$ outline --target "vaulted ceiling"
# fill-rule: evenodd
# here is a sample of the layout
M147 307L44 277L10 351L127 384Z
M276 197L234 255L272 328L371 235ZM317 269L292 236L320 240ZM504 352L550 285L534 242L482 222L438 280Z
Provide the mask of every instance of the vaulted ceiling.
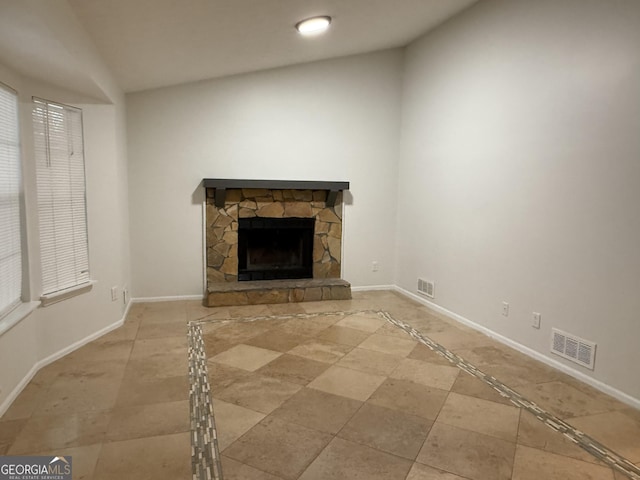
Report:
M478 0L68 0L66 5L86 31L122 89L129 92L324 59L404 46ZM19 26L4 14L18 11L13 0L0 0L4 18L2 23L23 38L15 42L16 34L12 34L13 51L7 47L0 49L0 60L31 75L39 70L27 64L35 59L53 64L57 55L50 38L28 30L39 26L21 17ZM303 37L294 30L295 22L314 15L329 15L333 17L331 29L319 37ZM67 45L66 52L59 51L60 56L74 54ZM29 4L51 0L24 0ZM5 29L4 36L9 37L9 30ZM24 17L24 9L18 12ZM35 54L44 50L46 54Z

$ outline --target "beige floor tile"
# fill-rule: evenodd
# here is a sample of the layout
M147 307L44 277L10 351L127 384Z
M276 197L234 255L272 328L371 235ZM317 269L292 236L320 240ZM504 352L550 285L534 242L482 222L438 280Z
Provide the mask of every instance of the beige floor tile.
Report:
M468 480L457 475L423 465L419 463L414 463L414 464L406 479L407 480Z
M441 333L455 329L455 326L450 322L446 322L429 314L421 313L419 317L408 321L409 324L424 335L429 336L433 333Z
M515 447L514 443L436 422L433 426L417 458L420 463L475 480L507 480L511 479Z
M202 326L221 448L238 446L260 423L268 425L253 432L253 444L238 448L255 462L268 467L273 455L282 477L259 467L224 457L225 479L268 480L291 478L308 466L331 438L327 433L350 439L337 438L306 471L303 478L405 478L412 456L431 422L438 418L417 458L427 464L415 463L406 480L563 479L625 479L528 413L521 411L517 437L519 450L502 438L513 440L512 404L484 383L464 372L456 374L453 383L445 373L457 372L449 362L375 314L320 315L309 318L271 318L246 322L241 317L365 309L384 309L501 380L632 461L640 464L640 414L610 397L393 292L354 292L354 300L297 304L219 308L204 308L199 301L134 304L124 325L40 370L0 421L0 454L73 454L75 478L185 478L190 476L186 320L217 319ZM252 372L210 360L214 357L246 342L245 346L271 351L278 355ZM357 398L365 398L366 390L375 389L366 402L302 385L322 380L331 388L358 391ZM273 432L295 443L291 445L271 438ZM516 457L513 479L504 475ZM241 362L251 362L251 356L238 355ZM367 374L373 374L377 381L367 384ZM295 355L285 353L304 344ZM401 463L392 469L390 459Z
M189 433L178 433L178 434L158 436L107 443L103 445L95 471L94 480L133 479L139 480L178 479L191 478L191 464L190 460L191 450Z
M361 406L362 402L348 398L308 388L303 388L270 414L276 418L327 433L336 434Z
M536 403L542 408L563 419L591 415L606 412L608 409L606 404L585 394L573 387L561 382L551 382L547 383L532 385L524 385L517 388L517 391L526 398Z
M411 462L366 446L335 437L327 448L319 455L301 476L300 480L342 480L351 479L384 480L404 480L411 466Z
M411 338L407 332L401 328L393 324L387 322L378 329L373 333L392 336L400 338L409 339Z
M139 318L141 322L152 323L180 323L185 324L187 320L187 310L184 304L178 307L174 307L166 304L164 305L158 305L158 307L151 306L150 308L148 305L143 314Z
M316 301L312 302L304 302L300 304L306 312L312 314L316 313L329 312L337 312L349 310L351 308L345 306L343 303L335 301Z
M191 322L192 321L205 320L211 318L223 318L228 317L228 309L225 307L208 307L204 305L202 301L195 300L193 301L187 301L186 309L187 321Z
M294 335L309 337L316 336L337 322L342 317L336 316L320 316L322 315L308 318L296 318L288 320L282 324L279 328L288 333Z
M219 363L249 371L254 371L279 357L283 353L247 345L240 344L211 358L213 362Z
M115 405L122 379L111 379L93 378L89 376L81 376L79 377L59 377L48 390L46 396L38 405L37 409L33 412L33 416L71 414L81 412L92 412L111 409Z
M543 478L546 480L614 480L613 472L610 468L593 464L527 447L518 444L516 451L513 472L513 480L538 480Z
M619 410L631 417L635 418L638 423L640 423L640 410L635 409L615 398L575 378L561 372L558 372L558 380L572 386L578 390L606 405L609 411Z
M508 406L484 400L455 393L450 393L441 410L437 420L442 423L498 438L512 442L516 441L520 413L520 409L513 406Z
M446 391L414 383L409 381L396 379L387 379L371 396L368 403L401 411L413 415L432 420L436 419L444 402L447 397Z
M168 312L174 312L177 314L182 312L186 312L188 302L192 301L178 300L165 300L167 301L151 302L146 302L141 305L144 305L144 316L155 314L159 312L161 313Z
M116 360L127 360L130 354L133 346L133 340L122 340L106 341L104 340L100 342L92 342L70 353L64 357L64 361L72 361L77 363L92 362L108 362Z
M485 372L494 376L504 383L513 386L517 386L535 383L542 383L554 381L561 379L563 375L558 371L504 345L494 345L492 346L479 346L474 348L457 351L458 354Z
M408 356L418 343L413 340L378 334L374 334L370 336L359 345L359 348L363 348L380 352L392 355L397 355L405 357Z
M610 412L586 417L573 418L568 422L576 428L595 438L608 447L629 460L633 463L640 462L640 424L622 413L618 412Z
M214 333L219 339L224 340L230 343L241 343L264 333L268 331L271 328L263 324L256 322L233 321L211 326L211 330L208 330L207 333Z
M578 446L562 434L553 430L529 412L522 410L518 430L517 443L526 446L592 463L599 463L597 459L586 451Z
M133 358L128 362L125 372L125 378L129 379L133 378L137 378L141 380L149 380L166 377L174 377L188 374L188 356L184 353L164 353L143 357Z
M204 344L204 349L208 359L218 354L228 350L238 343L228 341L219 337L214 333L209 333L207 334L203 334L202 337Z
M640 410L632 407L631 407L626 406L621 409L619 409L619 411L635 421L636 423L640 424Z
M169 337L184 336L186 335L188 330L186 322L182 323L146 323L144 319L138 330L136 339L148 339Z
M450 391L453 392L486 400L502 404L511 406L513 405L508 398L502 396L494 389L479 379L463 371L461 371L457 377Z
M4 446L6 451L15 440L24 427L27 422L27 419L19 419L15 420L0 420L0 446ZM4 455L4 453L0 454L0 455Z
M145 405L117 408L112 411L109 425L106 436L106 441L115 441L185 432L190 430L189 400L181 401L149 404Z
M236 405L227 402L216 400L213 404L218 440L219 451L223 451L230 445L264 418L265 414L261 413Z
M248 408L265 414L269 414L297 392L303 387L299 385L262 375L252 374L237 380L225 389L213 394L215 398Z
M385 376L370 374L336 366L333 366L315 379L307 387L316 389L337 395L341 395L355 400L366 401L371 395L385 380Z
M225 480L280 480L282 477L277 477L237 461L224 455L221 456L223 474Z
M241 369L210 361L208 361L207 365L209 381L212 395L215 395L228 387L240 379L250 377L252 376L251 372Z
M69 448L47 450L33 453L35 455L68 456L72 456L72 474L73 480L88 480L92 479L97 461L103 444L94 444L85 446Z
M45 397L50 385L43 385L30 382L22 391L7 410L2 417L3 421L23 419L29 418L32 413L43 400Z
M318 339L340 344L352 346L357 346L370 335L368 332L351 328L334 325L321 332L317 337Z
M300 344L305 342L308 338L307 336L297 335L291 334L277 327L266 332L256 336L244 342L245 344L271 350L273 351L286 352Z
M486 336L476 332L466 332L457 327L456 328L448 329L442 332L432 332L428 334L429 338L451 351L465 350L485 346L493 345L494 341Z
M456 379L460 371L457 367L432 364L418 360L410 359L404 359L392 373L389 377L402 379L444 390L450 390Z
M403 359L403 357L396 355L391 355L371 350L360 348L355 348L337 362L337 366L353 369L368 373L380 375L388 375L393 372Z
M81 378L105 381L110 380L120 380L123 376L129 357L130 348L123 350L124 358L112 358L108 360L94 360L90 358L75 358L68 355L54 362L46 367L47 376L54 376L53 380L49 381L49 379L40 383L51 385L62 380L76 379Z
M290 480L296 479L331 440L331 436L327 434L298 425L273 418L267 418L250 430L225 450L225 455L236 460L268 473Z
M234 306L228 307L228 313L231 318L246 318L267 316L271 315L271 311L268 305L248 305L244 306Z
M317 339L311 339L291 349L288 353L314 360L331 364L336 362L352 349L352 347L347 345L339 344Z
M229 319L230 317L229 311L227 307L206 307L201 305L200 307L192 306L194 307L188 307L187 312L187 318L188 322L195 321L209 321L214 320Z
M109 412L100 411L96 412L73 413L58 415L32 417L25 425L9 450L9 455L24 455L44 451L101 443L107 430L109 419Z
M326 363L320 362L295 355L284 354L257 370L257 373L269 376L293 383L302 385L306 385L326 370L330 365Z
M143 380L129 377L124 379L120 386L116 403L116 407L143 405L155 403L171 402L188 399L189 382L186 375L171 377L163 377Z
M268 306L270 311L272 315L281 315L302 314L306 313L306 312L300 303L287 303L283 304L273 304Z
M354 314L345 317L336 323L337 326L346 327L367 332L372 333L379 329L383 325L388 322L375 314Z
M96 343L108 342L124 340L133 340L136 338L137 334L140 324L140 320L130 320L128 319L123 325L108 333L102 337L95 340Z
M187 357L187 338L184 336L172 337L168 337L155 339L137 340L134 344L131 353L131 358L136 358L147 357L152 355L172 353L173 354L181 354Z
M451 362L441 355L432 350L424 344L418 343L407 357L408 358L422 361L438 365L447 366L454 366Z
M402 457L414 461L422 446L433 422L424 418L369 404L365 404L351 419L338 434L339 437Z

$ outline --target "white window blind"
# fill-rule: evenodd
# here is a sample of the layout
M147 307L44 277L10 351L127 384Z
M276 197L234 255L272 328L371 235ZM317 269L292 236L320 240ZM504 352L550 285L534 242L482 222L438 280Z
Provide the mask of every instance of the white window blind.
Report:
M34 98L33 120L37 182L37 190L43 295L50 294L89 282L89 263L87 230L85 174L82 121L82 112L78 109L44 100Z
M20 155L18 125L18 102L16 94L0 84L0 317L21 303L22 279L21 225L20 218Z

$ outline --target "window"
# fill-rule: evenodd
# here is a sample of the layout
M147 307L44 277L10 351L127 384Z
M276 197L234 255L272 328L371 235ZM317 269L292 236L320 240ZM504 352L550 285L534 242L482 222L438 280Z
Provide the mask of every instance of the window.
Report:
M22 287L22 260L21 241L20 196L21 190L19 133L18 132L18 101L16 93L0 84L0 318L21 303Z
M87 228L84 155L82 123L82 112L78 109L44 100L34 98L33 120L37 182L37 190L43 295L53 294L89 282L89 262Z

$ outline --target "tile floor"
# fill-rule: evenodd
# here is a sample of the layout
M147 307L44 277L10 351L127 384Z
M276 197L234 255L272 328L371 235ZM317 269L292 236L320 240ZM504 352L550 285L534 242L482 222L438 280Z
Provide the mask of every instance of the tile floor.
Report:
M73 455L74 479L183 479L191 477L191 455L187 331L188 321L201 321L224 476L225 480L250 479L484 480L591 479L621 480L626 478L535 418L531 413L512 404L480 380L465 373L376 314L335 315L217 323L212 320L294 314L383 309L501 381L550 412L640 466L640 413L573 379L391 292L358 292L353 300L281 305L207 309L194 302L136 304L132 308L125 325L41 370L0 420L0 455L42 454Z

